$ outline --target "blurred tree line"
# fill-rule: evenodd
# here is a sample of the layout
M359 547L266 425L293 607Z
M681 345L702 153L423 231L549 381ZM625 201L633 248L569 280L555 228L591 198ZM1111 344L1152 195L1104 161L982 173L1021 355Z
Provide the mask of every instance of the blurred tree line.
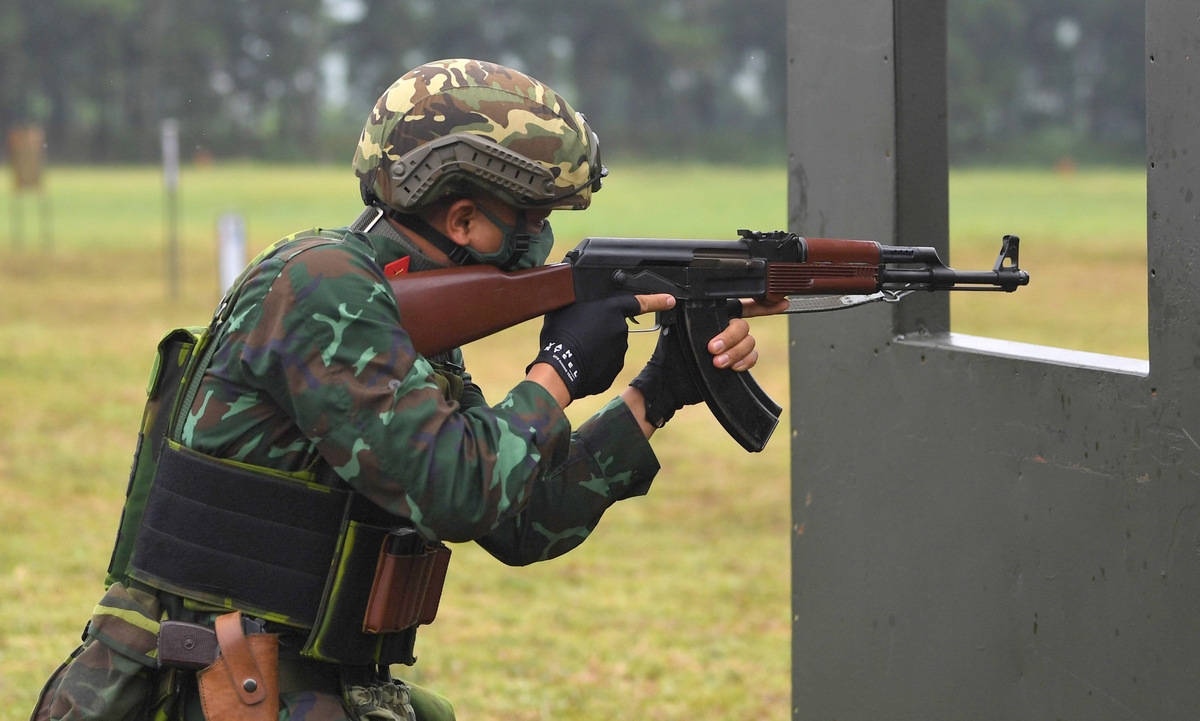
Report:
M158 129L162 118L179 118L185 154L196 157L347 161L366 114L375 99L400 73L425 60L461 56L491 59L530 72L567 96L599 129L607 151L652 156L778 162L784 155L786 48L785 0L594 0L583 4L536 0L72 0L0 0L0 132L31 122L45 127L50 158L69 162L144 162L158 159ZM952 157L958 160L1044 158L1048 154L1091 159L1139 159L1143 142L1143 3L1139 0L949 0Z
M1145 0L948 0L949 141L952 161L1023 162L1039 161L1144 162L1145 142Z

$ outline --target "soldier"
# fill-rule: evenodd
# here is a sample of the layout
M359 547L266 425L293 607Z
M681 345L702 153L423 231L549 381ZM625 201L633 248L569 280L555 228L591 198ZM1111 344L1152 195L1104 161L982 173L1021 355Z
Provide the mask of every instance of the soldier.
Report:
M612 503L646 493L659 467L647 440L680 406L701 401L697 390L661 348L632 385L574 432L562 411L573 400L607 390L624 363L627 315L669 309L675 299L664 295L578 303L546 316L538 350L524 380L491 406L465 370L459 349L429 359L415 352L388 286L388 276L479 262L510 270L543 264L554 240L547 216L555 209L585 209L605 176L596 137L584 118L549 87L515 70L476 60L450 60L420 65L386 90L370 114L353 160L366 209L347 229L305 231L278 242L254 260L229 292L182 373L180 410L167 416L166 438L144 491L137 467L104 596L89 626L85 643L48 683L34 718L165 719L452 719L450 704L427 690L389 678L390 664L412 664L416 625L432 620L449 554L442 542L475 541L505 564L522 565L559 556L582 543ZM709 346L717 366L747 371L758 359L746 322L736 318Z

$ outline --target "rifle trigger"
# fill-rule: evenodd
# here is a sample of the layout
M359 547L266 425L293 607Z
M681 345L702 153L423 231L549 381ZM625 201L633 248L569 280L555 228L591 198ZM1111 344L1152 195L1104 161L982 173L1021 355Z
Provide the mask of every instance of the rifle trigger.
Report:
M652 326L643 328L635 316L627 319L629 322L639 327L632 327L628 328L629 332L636 333L658 332L662 327L660 312L655 312L655 321Z

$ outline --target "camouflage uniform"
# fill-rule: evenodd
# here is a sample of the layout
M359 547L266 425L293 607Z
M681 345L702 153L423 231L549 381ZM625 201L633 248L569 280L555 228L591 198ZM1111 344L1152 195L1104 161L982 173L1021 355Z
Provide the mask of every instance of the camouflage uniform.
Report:
M461 351L439 368L413 350L380 267L402 257L402 250L385 236L309 230L280 243L248 274L182 432L185 445L211 455L298 474L312 471L317 463L328 463L341 479L388 512L411 520L427 538L454 542L474 540L506 564L522 565L559 556L583 542L613 502L645 493L659 466L633 415L616 399L574 433L558 405L541 386L526 381L515 386L498 405L490 406L461 367ZM340 709L324 694L284 694L283 707L287 712ZM460 377L462 390L458 402L445 397L459 384L442 380L448 374Z

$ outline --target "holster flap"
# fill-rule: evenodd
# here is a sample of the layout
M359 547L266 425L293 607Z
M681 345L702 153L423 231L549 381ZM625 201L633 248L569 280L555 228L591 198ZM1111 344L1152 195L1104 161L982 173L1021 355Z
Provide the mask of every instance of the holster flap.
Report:
M207 721L276 721L279 710L278 677L278 636L271 634L244 635L240 611L217 617L215 625L221 655L212 665L198 673L201 701Z

